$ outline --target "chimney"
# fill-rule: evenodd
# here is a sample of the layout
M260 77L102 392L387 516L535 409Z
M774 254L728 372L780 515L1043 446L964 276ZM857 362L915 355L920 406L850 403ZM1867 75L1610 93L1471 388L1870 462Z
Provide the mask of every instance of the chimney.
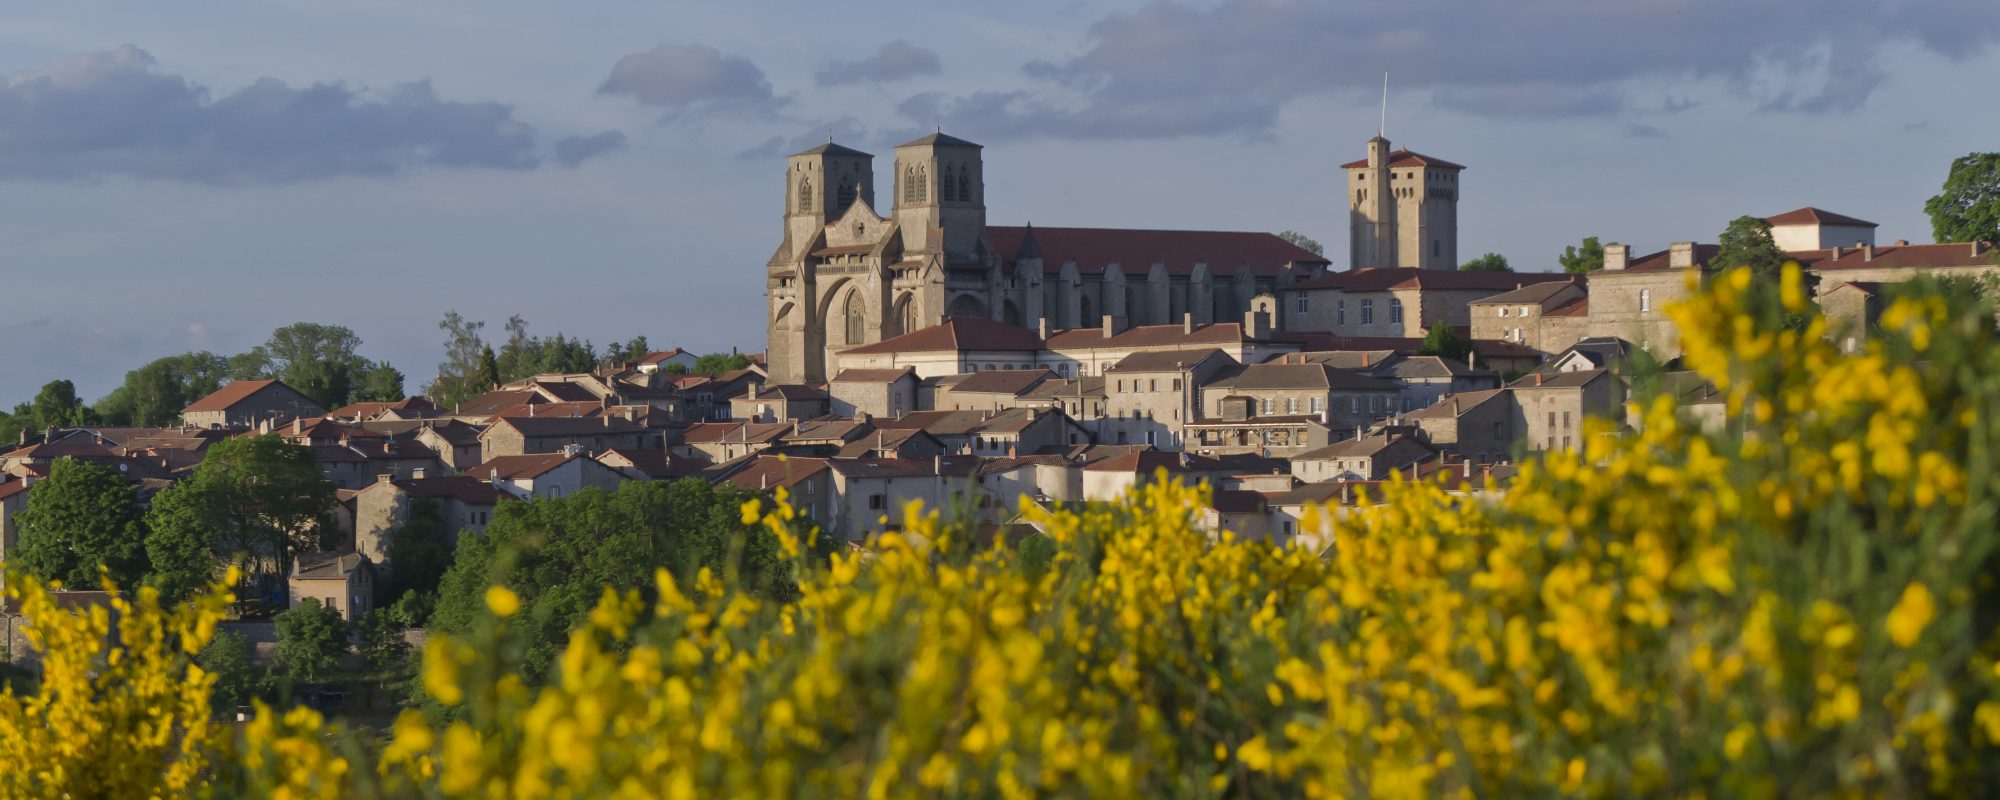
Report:
M1372 357L1370 353L1365 351L1362 353L1363 361L1363 366L1366 367L1371 366Z
M411 478L420 480L426 477L426 469L420 466L418 467L414 467L411 471Z
M1193 333L1194 328L1193 314L1190 312L1184 312L1183 317L1183 322L1182 326L1184 335Z
M1473 462L1467 457L1463 462L1463 474L1466 479L1470 479L1472 472Z
M1116 335L1119 331L1121 324L1119 317L1113 315L1107 314L1102 316L1102 332L1103 338L1110 338Z
M377 475L377 484L388 484L393 478L393 474L389 473L382 473Z
M1669 267L1675 269L1690 268L1694 266L1694 242L1675 242L1669 246Z
M293 435L300 435L303 431L303 422L302 418L295 418L293 421Z
M934 454L933 459L933 471L934 475L942 475L943 467L943 456L940 454Z
M1543 383L1543 374L1537 371L1534 375L1534 381L1536 386L1541 386Z
M1864 261L1872 261L1874 257L1874 249L1873 245L1864 243L1861 247L1862 257Z
M1602 269L1611 270L1624 270L1629 266L1630 248L1627 244L1610 243L1603 246L1604 256Z
M802 430L802 421L795 418L792 425L792 435L797 436L801 434Z
M1831 260L1837 260L1842 257L1844 250L1841 246L1837 245L1831 248Z
M769 490L769 472L760 473L760 489Z
M1894 242L1894 246L1903 247L1909 245L1909 241L1904 239L1899 239Z
M1253 308L1245 313L1242 333L1246 338L1257 339L1267 339L1271 331L1271 315L1267 312Z
M1038 337L1046 341L1051 332L1050 325L1050 319L1046 316L1041 316L1038 321Z

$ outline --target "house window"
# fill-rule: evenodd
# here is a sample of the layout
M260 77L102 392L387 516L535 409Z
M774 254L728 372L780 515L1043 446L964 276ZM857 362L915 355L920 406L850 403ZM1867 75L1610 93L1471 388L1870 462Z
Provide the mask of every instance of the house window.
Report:
M1308 313L1308 298L1306 293L1300 292L1297 297L1297 313L1303 315Z
M1640 310L1643 312L1649 312L1651 309L1651 300L1650 289L1641 289L1639 296Z
M1148 379L1148 391L1157 391L1157 379Z
M1550 411L1548 414L1548 427L1553 431L1556 426L1556 412Z
M1298 398L1295 396L1287 398L1286 403L1286 414L1296 414L1297 410Z
M1310 413L1317 414L1321 413L1323 406L1323 398L1315 396L1309 398L1309 407Z
M1400 300L1392 298L1390 302L1390 323L1400 325L1404 320L1403 306Z
M1345 306L1344 299L1336 301L1336 325L1345 326Z
M1350 413L1358 415L1361 411L1361 401L1358 396L1350 397Z
M1529 315L1529 310L1527 306L1522 306L1519 310L1519 316L1525 317Z
M1502 306L1497 309L1497 316L1502 317L1507 317L1510 313L1510 308Z
M1269 398L1262 398L1260 405L1260 413L1263 414L1268 415L1272 413L1272 400Z
M1360 325L1367 326L1373 324L1373 299L1364 299L1360 301Z
M1570 412L1564 411L1562 414L1562 419L1563 429L1567 430L1571 428L1571 419Z
M869 508L873 510L880 510L886 508L886 497L882 494L871 494L869 497Z
M1182 380L1176 377L1172 382L1171 387L1173 391L1178 391L1182 390Z

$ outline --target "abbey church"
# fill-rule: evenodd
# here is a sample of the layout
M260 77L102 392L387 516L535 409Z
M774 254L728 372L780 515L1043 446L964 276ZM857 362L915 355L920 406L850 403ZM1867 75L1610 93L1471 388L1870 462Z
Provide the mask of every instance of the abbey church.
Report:
M936 325L951 317L979 317L1043 331L1102 326L1113 329L1188 321L1196 325L1240 320L1254 307L1273 313L1280 289L1327 272L1331 262L1270 233L988 226L981 145L938 132L896 147L886 212L880 209L872 155L830 142L787 158L785 236L768 264L768 364L774 384L819 384L828 380L832 354ZM1344 165L1350 220L1350 266L1456 268L1456 209L1458 165L1391 148L1379 135L1368 143L1368 158Z

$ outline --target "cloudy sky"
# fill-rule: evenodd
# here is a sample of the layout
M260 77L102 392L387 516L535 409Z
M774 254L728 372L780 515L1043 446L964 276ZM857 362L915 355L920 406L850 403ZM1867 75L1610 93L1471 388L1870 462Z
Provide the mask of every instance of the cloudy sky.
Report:
M450 308L498 327L508 314L599 343L643 334L660 347L762 349L761 268L780 236L782 154L828 137L877 153L884 170L893 144L937 127L984 144L990 218L994 223L1304 231L1344 254L1346 235L1337 163L1357 157L1377 126L1382 70L1392 72L1387 134L1399 144L1468 165L1461 205L1461 254L1500 251L1520 269L1551 269L1562 246L1590 234L1652 250L1678 239L1711 239L1730 217L1814 205L1880 222L1882 240L1930 238L1921 209L1953 157L1996 146L2000 52L1989 0L1540 0L1518 3L1244 0L1065 2L658 3L434 0L79 2L10 5L0 36L0 404L24 399L47 379L69 377L93 400L149 359L195 348L237 353L295 320L345 324L421 386L442 356L436 321Z

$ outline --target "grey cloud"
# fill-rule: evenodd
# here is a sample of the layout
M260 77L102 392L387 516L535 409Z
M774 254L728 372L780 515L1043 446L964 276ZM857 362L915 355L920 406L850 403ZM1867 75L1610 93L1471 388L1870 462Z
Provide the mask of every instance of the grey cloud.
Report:
M566 137L555 142L552 147L554 160L566 168L574 168L590 158L625 149L627 145L627 137L623 132L615 129L588 136L574 136Z
M1598 0L1556 0L1528 4L1422 0L1391 3L1323 3L1292 0L1227 0L1204 7L1158 0L1136 10L1105 17L1089 27L1087 47L1073 58L1027 64L1026 74L1045 83L1029 95L932 98L919 105L997 129L1082 138L1151 138L1193 135L1266 136L1285 105L1303 96L1333 92L1373 101L1385 67L1392 71L1392 91L1428 97L1441 106L1483 116L1603 116L1640 111L1630 96L1650 81L1715 81L1773 112L1829 114L1861 107L1882 83L1876 60L1892 48L1909 47L1957 59L1979 54L2000 40L2000 26L1962 24L1986 16L1988 0L1931 0L1920 5L1862 0L1824 0L1815 3L1684 0L1668 3L1608 4Z
M914 127L870 128L853 116L844 116L836 119L821 121L792 136L774 136L737 154L738 159L757 160L785 156L832 140L850 146L878 153L897 144L916 138L923 134Z
M896 40L881 46L875 54L857 61L833 62L818 72L816 79L818 85L824 87L850 84L888 82L923 76L942 75L941 61L937 53L904 40Z
M1636 124L1628 127L1625 132L1628 137L1640 139L1656 139L1665 138L1665 132L1656 126L1641 124Z
M628 96L641 103L662 109L669 120L700 114L728 114L752 117L771 117L784 103L763 71L745 57L726 54L707 46L661 44L650 50L621 57L598 90L599 94Z
M327 83L296 87L270 77L218 98L184 77L160 71L150 53L127 44L114 50L73 56L45 68L0 76L0 176L64 180L119 176L224 184L283 183L352 175L390 175L428 166L529 170L539 165L534 128L515 119L508 104L441 101L427 82L407 83L380 94Z

